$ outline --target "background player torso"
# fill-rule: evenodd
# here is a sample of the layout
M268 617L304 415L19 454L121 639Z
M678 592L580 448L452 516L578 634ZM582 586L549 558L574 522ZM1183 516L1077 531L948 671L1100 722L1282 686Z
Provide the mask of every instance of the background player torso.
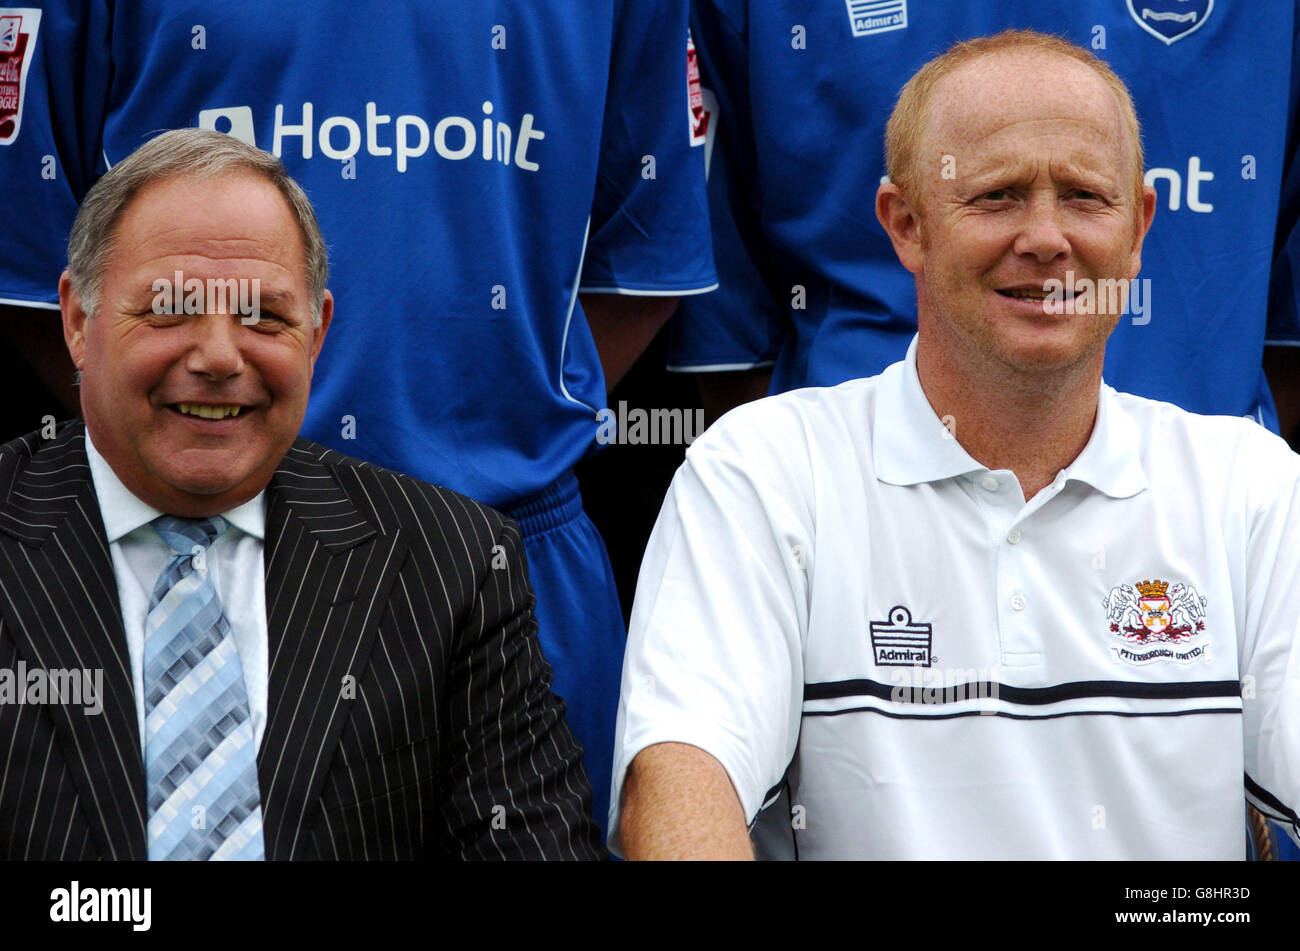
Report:
M1194 411L1251 415L1275 428L1273 409L1260 368L1284 164L1296 147L1285 117L1294 115L1296 5L1288 0L1251 4L1200 0L1175 8L1165 0L1132 3L1138 14L1194 11L1203 25L1169 44L1141 27L1125 1L937 4L913 0L884 5L817 0L778 3L717 0L700 8L725 26L711 51L696 21L706 85L726 87L724 56L743 50L749 86L747 96L718 91L719 122L753 126L752 178L732 179L730 194L743 240L764 278L787 331L763 351L770 325L734 299L753 293L736 285L735 251L719 239L720 293L685 304L671 360L679 368L776 359L772 392L871 375L901 357L916 326L913 277L902 269L874 215L874 194L884 172L883 129L900 88L922 64L958 40L1020 26L1056 33L1091 49L1114 67L1133 92L1143 130L1148 177L1155 176L1159 210L1143 250L1142 277L1151 281L1148 313L1124 318L1109 345L1105 379L1121 390L1175 402ZM906 9L906 28L854 30L854 6ZM1294 291L1275 293L1273 337L1294 339ZM804 307L794 306L796 286L804 288Z
M592 338L576 300L576 285L671 290L712 284L707 235L688 199L675 208L682 223L671 243L655 231L649 197L628 198L644 185L642 155L655 155L662 200L701 192L688 173L700 150L690 149L683 35L665 45L654 37L654 4L589 0L533 2L403 2L364 7L341 3L213 4L171 1L93 5L85 20L83 93L79 110L56 107L52 144L69 166L63 179L72 208L96 175L161 129L198 124L233 133L279 155L314 202L331 254L335 319L316 371L304 434L362 457L501 505L553 482L590 448L605 387ZM648 56L682 62L674 80L629 95L628 86ZM63 231L30 256L45 288L61 267ZM74 14L47 3L42 31L72 35ZM654 90L678 103L670 129L660 104L648 98Z

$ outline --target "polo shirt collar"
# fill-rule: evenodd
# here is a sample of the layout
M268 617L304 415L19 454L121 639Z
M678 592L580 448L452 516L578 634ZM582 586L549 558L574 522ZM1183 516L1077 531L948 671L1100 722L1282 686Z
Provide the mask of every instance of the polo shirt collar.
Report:
M1126 498L1137 494L1149 486L1139 455L1142 435L1138 426L1124 408L1115 389L1103 381L1100 387L1097 417L1091 437L1080 455L1064 470L1067 480L1081 481L1114 498Z
M109 545L115 543L124 536L165 514L136 497L122 482L94 446L87 429L85 437L86 453ZM265 490L243 504L220 514L236 528L260 540L264 540L265 526Z
M887 484L908 485L932 482L989 470L971 457L937 417L921 386L916 366L917 336L913 337L904 360L887 368L879 377L873 420L873 460L877 477ZM1122 499L1138 493L1148 485L1139 457L1140 430L1124 410L1114 389L1102 382L1099 393L1098 414L1091 437L1080 455L1064 470L1065 479L1083 482L1110 496Z

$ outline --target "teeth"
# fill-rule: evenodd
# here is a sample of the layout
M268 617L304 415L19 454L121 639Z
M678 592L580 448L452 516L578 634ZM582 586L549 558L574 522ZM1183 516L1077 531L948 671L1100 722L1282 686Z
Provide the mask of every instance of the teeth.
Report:
M1042 300L1048 296L1046 292L1037 290L1019 289L1008 289L1002 293L1021 299Z
M228 416L237 416L243 408L237 405L227 405L217 406L205 404L180 403L176 405L182 414L192 415L207 419L222 419Z

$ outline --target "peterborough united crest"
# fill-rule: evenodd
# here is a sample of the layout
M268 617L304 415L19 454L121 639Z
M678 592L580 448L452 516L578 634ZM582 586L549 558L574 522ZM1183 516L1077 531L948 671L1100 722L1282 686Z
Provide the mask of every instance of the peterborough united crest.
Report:
M1126 0L1131 15L1143 29L1167 45L1184 38L1197 30L1205 23L1214 7L1214 0Z
M0 145L8 145L16 139L20 129L27 76L34 50L41 13L38 8L0 8Z
M1201 596L1193 586L1179 582L1173 583L1158 579L1138 582L1135 587L1124 583L1112 589L1104 602L1111 633L1121 641L1110 645L1115 660L1135 664L1146 664L1159 661L1187 663L1207 657L1208 641L1205 622L1207 599Z

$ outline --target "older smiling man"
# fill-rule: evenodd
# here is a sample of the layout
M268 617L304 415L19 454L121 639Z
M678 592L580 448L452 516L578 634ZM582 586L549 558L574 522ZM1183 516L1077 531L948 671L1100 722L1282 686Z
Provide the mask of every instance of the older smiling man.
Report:
M643 563L624 673L611 822L628 857L749 857L754 822L760 854L820 858L1230 858L1242 856L1245 801L1290 826L1300 803L1300 696L1292 673L1300 662L1300 460L1264 429L1243 419L1193 416L1174 407L1118 393L1101 382L1104 348L1124 301L1076 293L1097 283L1133 280L1155 205L1144 185L1137 121L1124 85L1091 53L1039 33L1013 32L960 44L922 69L904 88L886 135L890 180L878 190L876 212L916 285L920 330L905 360L873 378L777 396L736 410L694 444L675 480ZM1066 307L1047 299L1068 280Z
M324 243L306 197L274 157L216 132L182 129L153 139L103 177L88 193L73 229L60 292L66 342L80 370L83 417L44 441L38 433L0 448L0 668L102 669L105 709L95 717L64 703L0 707L0 857L46 859L338 859L452 857L594 858L600 855L587 780L539 647L520 535L514 523L466 498L298 440L314 365L333 317Z

